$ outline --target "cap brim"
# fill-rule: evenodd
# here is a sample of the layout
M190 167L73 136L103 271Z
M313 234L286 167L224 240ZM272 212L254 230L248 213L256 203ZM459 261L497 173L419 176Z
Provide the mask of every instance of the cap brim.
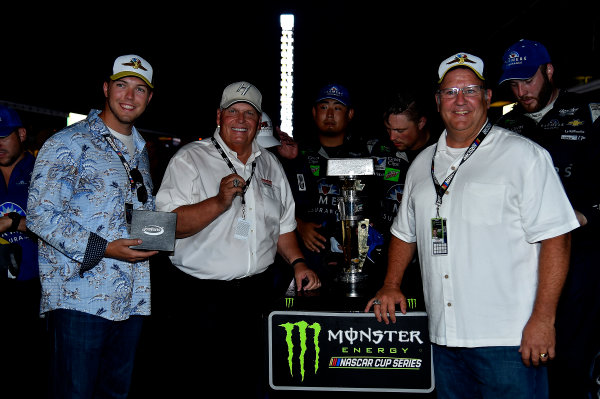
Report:
M249 104L253 106L259 113L262 113L262 109L252 102L245 100L235 100L228 103L221 104L221 108L224 109L225 109L231 106L236 103L240 102L244 102Z
M315 100L315 103L317 103L321 101L326 100L328 99L337 101L347 107L349 106L349 104L341 99L339 98L334 97L330 96L324 96L326 97L317 98L319 99Z
M4 138L8 136L14 132L14 131L20 127L21 126L5 126L1 128L0 129L0 138Z
M501 77L498 84L501 84L508 80L525 80L529 79L534 76L539 68L539 66L527 66L529 67L512 68L504 72Z
M462 64L458 64L458 65L451 66L451 67L447 69L439 79L438 84L442 82L446 74L453 69L457 68L458 67L467 68L471 70L477 75L479 79L485 81L485 78L474 68L469 65Z
M139 78L143 80L149 87L153 89L154 87L151 82L148 81L147 78L140 74L135 73L130 71L125 71L117 73L111 76L110 77L111 80L117 80L121 78L131 76Z
M270 136L257 136L257 141L259 145L265 148L282 145L280 144L282 143L275 138L276 137Z

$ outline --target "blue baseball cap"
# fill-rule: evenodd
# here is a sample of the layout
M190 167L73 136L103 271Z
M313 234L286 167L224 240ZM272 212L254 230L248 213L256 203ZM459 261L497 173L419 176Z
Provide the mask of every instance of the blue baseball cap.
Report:
M7 107L3 105L0 105L0 139L8 136L14 131L18 128L23 126L20 118L16 111L11 108Z
M508 80L517 79L522 80L531 78L537 71L539 66L551 62L549 54L545 47L539 42L522 39L506 50L503 57L503 73L500 79L499 85Z
M321 88L317 97L314 103L327 99L332 99L338 101L347 107L351 105L350 96L348 90L343 86L335 84L331 84Z

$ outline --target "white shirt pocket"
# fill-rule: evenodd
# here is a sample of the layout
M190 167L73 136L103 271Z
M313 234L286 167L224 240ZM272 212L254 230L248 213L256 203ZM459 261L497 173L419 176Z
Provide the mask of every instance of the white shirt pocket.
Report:
M496 225L502 222L504 202L505 202L506 185L471 182L465 184L462 201L462 219L471 224L476 225Z

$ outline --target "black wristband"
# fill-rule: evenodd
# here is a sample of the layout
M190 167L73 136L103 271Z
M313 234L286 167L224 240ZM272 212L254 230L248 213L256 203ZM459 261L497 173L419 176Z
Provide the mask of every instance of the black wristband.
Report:
M12 219L12 223L8 231L12 232L17 231L18 227L20 223L21 217L17 212L11 212L5 215Z
M300 257L300 258L295 259L290 265L293 267L297 264L300 263L306 263L305 259Z

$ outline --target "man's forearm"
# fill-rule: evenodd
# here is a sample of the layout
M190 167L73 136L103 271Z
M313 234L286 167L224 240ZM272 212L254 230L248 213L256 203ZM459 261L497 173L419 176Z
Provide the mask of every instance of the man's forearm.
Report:
M541 242L538 275L538 285L532 317L542 317L554 321L557 306L559 299L566 277L568 271L571 245L571 234L567 233Z
M388 251L388 264L387 273L384 282L384 286L394 286L399 287L406 269L412 260L416 250L416 243L409 243L392 236Z

